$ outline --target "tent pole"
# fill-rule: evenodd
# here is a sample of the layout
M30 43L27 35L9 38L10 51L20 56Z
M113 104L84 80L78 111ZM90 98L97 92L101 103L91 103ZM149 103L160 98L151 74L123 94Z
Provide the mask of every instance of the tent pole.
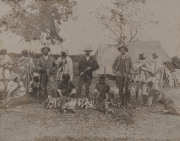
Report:
M104 75L106 81L106 68L104 66Z

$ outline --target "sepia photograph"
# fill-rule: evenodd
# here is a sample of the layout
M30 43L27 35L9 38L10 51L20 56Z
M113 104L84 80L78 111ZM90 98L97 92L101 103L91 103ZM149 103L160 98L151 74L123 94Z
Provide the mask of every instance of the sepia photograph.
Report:
M180 141L180 13L180 0L0 0L0 141Z

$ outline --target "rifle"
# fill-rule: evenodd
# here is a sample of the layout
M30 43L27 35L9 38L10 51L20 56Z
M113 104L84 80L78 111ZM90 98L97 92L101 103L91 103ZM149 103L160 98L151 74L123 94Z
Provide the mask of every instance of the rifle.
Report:
M80 75L75 81L76 82L82 75L83 72L83 74L87 71L87 67Z
M169 80L169 75L168 75L163 86L164 89L168 84Z

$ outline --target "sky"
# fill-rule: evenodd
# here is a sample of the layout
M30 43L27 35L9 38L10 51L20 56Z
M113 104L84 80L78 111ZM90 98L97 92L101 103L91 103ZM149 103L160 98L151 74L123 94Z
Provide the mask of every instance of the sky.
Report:
M56 53L61 52L62 48L69 50L69 54L78 54L83 53L83 50L86 46L91 45L93 49L93 53L95 53L99 45L107 44L109 41L108 36L112 35L100 24L96 18L93 13L95 11L103 5L108 6L114 0L77 0L77 6L73 8L74 13L77 17L77 21L70 21L67 23L63 24L61 34L65 38L65 42L59 46L55 46L51 47L52 49L52 53ZM158 24L145 26L140 32L135 39L146 41L160 41L163 47L170 57L175 56L175 55L180 57L180 14L179 16L180 10L180 0L146 0L146 3L141 6L140 8L142 14L147 13L145 14L153 15L153 18L158 21ZM0 33L0 47L7 48L8 52L14 52L19 53L23 49L29 48L36 52L40 52L40 48L43 46L38 42L24 43L24 41L21 41L19 37L9 32L4 33ZM9 12L11 9L0 1L0 17Z

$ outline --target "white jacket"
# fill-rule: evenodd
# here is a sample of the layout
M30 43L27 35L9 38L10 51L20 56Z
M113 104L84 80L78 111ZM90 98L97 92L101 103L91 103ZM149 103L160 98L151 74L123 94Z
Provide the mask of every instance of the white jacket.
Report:
M10 70L8 70L12 67L13 63L11 59L8 55L0 55L0 65L1 63L0 72L0 79L2 79L4 75L4 79L10 79ZM5 68L5 69L2 67L3 65Z
M73 78L73 66L72 59L68 56L64 59L61 58L63 57L60 57L57 59L57 63L56 61L58 68L59 66L57 73L57 80L62 80L62 75L65 74L69 74L70 76L71 81Z

